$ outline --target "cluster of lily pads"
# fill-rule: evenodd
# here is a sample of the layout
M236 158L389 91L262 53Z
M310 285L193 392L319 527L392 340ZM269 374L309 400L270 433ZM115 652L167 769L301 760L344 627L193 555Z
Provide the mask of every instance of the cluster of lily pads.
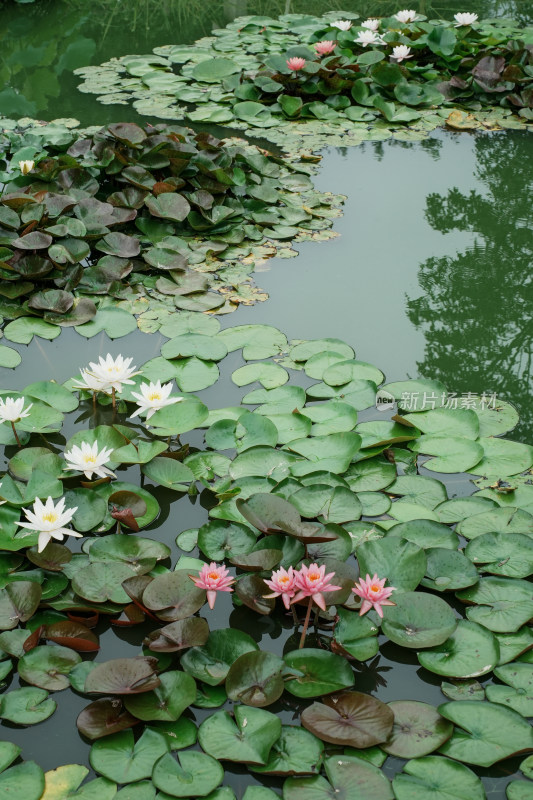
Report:
M0 697L0 719L22 726L42 722L55 712L57 702L48 693L71 689L88 699L76 722L81 735L93 743L88 760L99 777L82 785L88 768L73 763L45 773L31 761L14 764L20 748L0 743L0 794L23 790L27 800L50 796L147 800L183 797L235 798L224 782L224 764L240 764L264 783L246 788L245 800L277 800L275 776L283 778L283 800L330 797L336 792L352 800L482 800L486 793L475 770L532 750L533 601L533 448L504 437L518 422L512 405L491 397L454 398L439 381L420 379L385 384L380 369L357 358L351 345L336 339L288 342L283 333L268 325L243 325L221 330L217 318L181 311L158 357L137 367L130 358L100 358L62 385L49 381L30 384L20 392L0 390L0 436L8 466L0 482L0 675L7 680L15 668L22 683ZM360 689L360 666L375 659L386 640L415 657L417 666L439 678L445 701L437 707L406 697L386 703ZM168 544L158 540L158 487L193 498L200 491L210 519L198 528L178 531L176 562ZM225 602L258 621L268 619L274 636L286 631L282 652L264 649L238 626L216 626L212 609L217 591L225 592ZM210 409L193 393L218 379L217 361L238 350L245 362L231 373L234 385L250 387L239 406ZM118 629L142 624L137 657L101 659L100 633L109 622ZM519 777L506 789L509 800L529 798L532 784ZM381 768L389 756L399 758L392 782ZM294 723L284 725L276 712L291 708ZM525 778L533 777L532 756L520 764ZM62 541L76 534L82 548L75 552Z
M5 170L0 176L5 185L0 202L0 316L11 319L30 315L54 326L79 326L92 320L106 303L140 304L136 312L158 309L162 317L177 309L231 311L241 303L252 303L267 297L250 283L255 264L277 253L288 257L297 254L286 244L296 238L330 238L332 219L339 214L340 198L314 191L309 175L312 165L288 162L240 142L222 142L209 134L163 125L141 127L133 123L117 123L93 133L67 131L55 138L51 129L46 146L39 130L6 132Z
M99 66L82 67L75 71L85 79L79 89L96 94L102 103L126 103L131 101L139 113L158 117L225 124L282 144L289 152L327 144L348 144L384 138L422 138L427 132L445 123L455 129L514 127L526 130L533 119L532 60L533 30L506 19L478 20L475 14L457 14L455 21L429 19L408 9L390 17L360 21L355 14L340 20L328 13L322 17L288 14L277 19L261 16L242 17L192 45L166 45L155 49L153 55L120 57Z

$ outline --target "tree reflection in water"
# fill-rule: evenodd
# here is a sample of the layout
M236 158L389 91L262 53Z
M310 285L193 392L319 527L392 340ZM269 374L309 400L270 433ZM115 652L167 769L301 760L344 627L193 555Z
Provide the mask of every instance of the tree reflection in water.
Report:
M527 134L501 133L475 136L476 176L485 191L474 190L465 195L454 187L445 197L431 193L427 199L426 219L433 228L446 234L452 230L475 233L475 244L464 252L451 256L429 258L420 266L419 281L424 295L407 301L407 316L415 326L423 329L426 341L424 361L418 363L419 374L439 379L456 392L496 392L498 396L516 405L521 415L520 425L511 436L527 441L533 419L531 402L533 334L533 283L531 273L533 257L533 214L531 204L533 180L533 145Z

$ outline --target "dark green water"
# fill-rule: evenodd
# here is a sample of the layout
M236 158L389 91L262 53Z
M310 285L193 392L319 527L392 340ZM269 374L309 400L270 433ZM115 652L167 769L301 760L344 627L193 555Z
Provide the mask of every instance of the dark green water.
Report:
M441 379L451 391L495 394L519 407L522 422L512 438L532 441L531 364L533 347L532 284L529 275L533 252L532 220L533 142L527 135L511 133L470 135L438 132L422 143L387 142L324 152L317 188L347 195L343 216L334 226L340 237L325 243L308 242L298 246L299 258L288 260L274 259L254 278L270 294L270 300L223 318L223 327L255 321L276 325L291 338L337 337L354 345L358 358L380 366L390 381L419 375ZM78 93L73 68L128 53L145 53L160 44L189 42L245 13L322 12L336 7L365 14L389 13L398 9L398 3L283 0L153 0L43 0L35 5L1 7L0 113L15 117L25 115L38 118L76 117L84 124L101 124L135 116L127 106L101 106L93 96ZM0 369L0 387L18 388L40 379L65 380L100 353L134 355L137 364L159 354L162 337L138 333L112 343L103 335L87 341L68 329L55 342L37 340L29 347L18 346L24 360L16 372ZM2 722L2 737L21 744L25 758L34 758L46 769L70 762L87 763L88 746L76 732L75 717L88 701L70 690L57 696L58 709L51 719L29 731ZM410 696L434 704L441 702L440 679L415 666L417 659L387 643L382 648L379 663L359 666L358 687L386 701ZM154 486L162 511L155 530L146 533L173 546L177 532L206 523L209 498L204 493L194 501ZM285 617L260 618L245 609L234 609L228 597L217 605L217 623L245 629L268 650L280 653L291 630ZM106 628L101 629L102 659L139 654L139 629ZM467 7L483 16L512 15L523 22L532 21L532 2L472 0ZM228 379L238 360L234 356L225 360L222 381L199 395L212 407L232 405L241 395ZM502 800L508 776L518 764L509 760L501 767L482 771L488 797ZM414 3L414 7L433 17L466 10L462 2ZM252 777L236 768L228 770L239 798ZM295 709L279 703L269 709L291 722ZM398 764L390 758L385 769L394 772ZM449 493L469 493L466 484ZM195 710L198 723L205 712Z

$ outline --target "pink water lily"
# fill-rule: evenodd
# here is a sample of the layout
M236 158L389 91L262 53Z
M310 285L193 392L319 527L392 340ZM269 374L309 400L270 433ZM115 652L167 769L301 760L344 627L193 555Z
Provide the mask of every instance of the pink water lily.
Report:
M318 55L327 55L333 52L336 46L336 42L332 40L324 40L314 44L314 48Z
M341 589L341 586L330 584L329 580L335 576L334 572L325 574L326 567L323 565L319 567L315 562L308 567L304 564L294 575L296 589L298 590L292 600L292 604L306 597L310 597L322 610L326 610L325 600L323 596L323 592L335 591Z
M267 586L272 590L272 594L264 595L265 598L273 598L281 596L286 609L290 608L291 601L296 592L295 585L295 574L292 566L289 566L288 572L282 567L272 572L271 579L263 579Z
M301 70L305 67L306 63L306 59L299 57L290 57L286 62L288 68L292 71L296 72Z
M231 586L236 580L230 576L227 568L223 565L217 565L214 561L209 564L205 564L199 572L199 576L188 575L197 587L206 590L208 604L211 609L213 609L218 591L227 592L233 592Z
M365 579L360 579L359 583L356 583L352 591L363 600L360 611L360 616L364 615L373 607L382 619L383 617L382 606L393 606L396 604L388 599L396 587L383 587L388 578L379 579L376 572L372 578L367 574Z

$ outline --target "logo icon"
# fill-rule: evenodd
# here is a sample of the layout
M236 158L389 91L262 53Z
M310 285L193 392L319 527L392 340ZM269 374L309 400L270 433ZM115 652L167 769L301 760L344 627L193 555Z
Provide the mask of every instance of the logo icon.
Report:
M375 403L377 410L382 412L394 409L395 401L394 396L390 393L384 390L379 390L376 394L376 399Z

